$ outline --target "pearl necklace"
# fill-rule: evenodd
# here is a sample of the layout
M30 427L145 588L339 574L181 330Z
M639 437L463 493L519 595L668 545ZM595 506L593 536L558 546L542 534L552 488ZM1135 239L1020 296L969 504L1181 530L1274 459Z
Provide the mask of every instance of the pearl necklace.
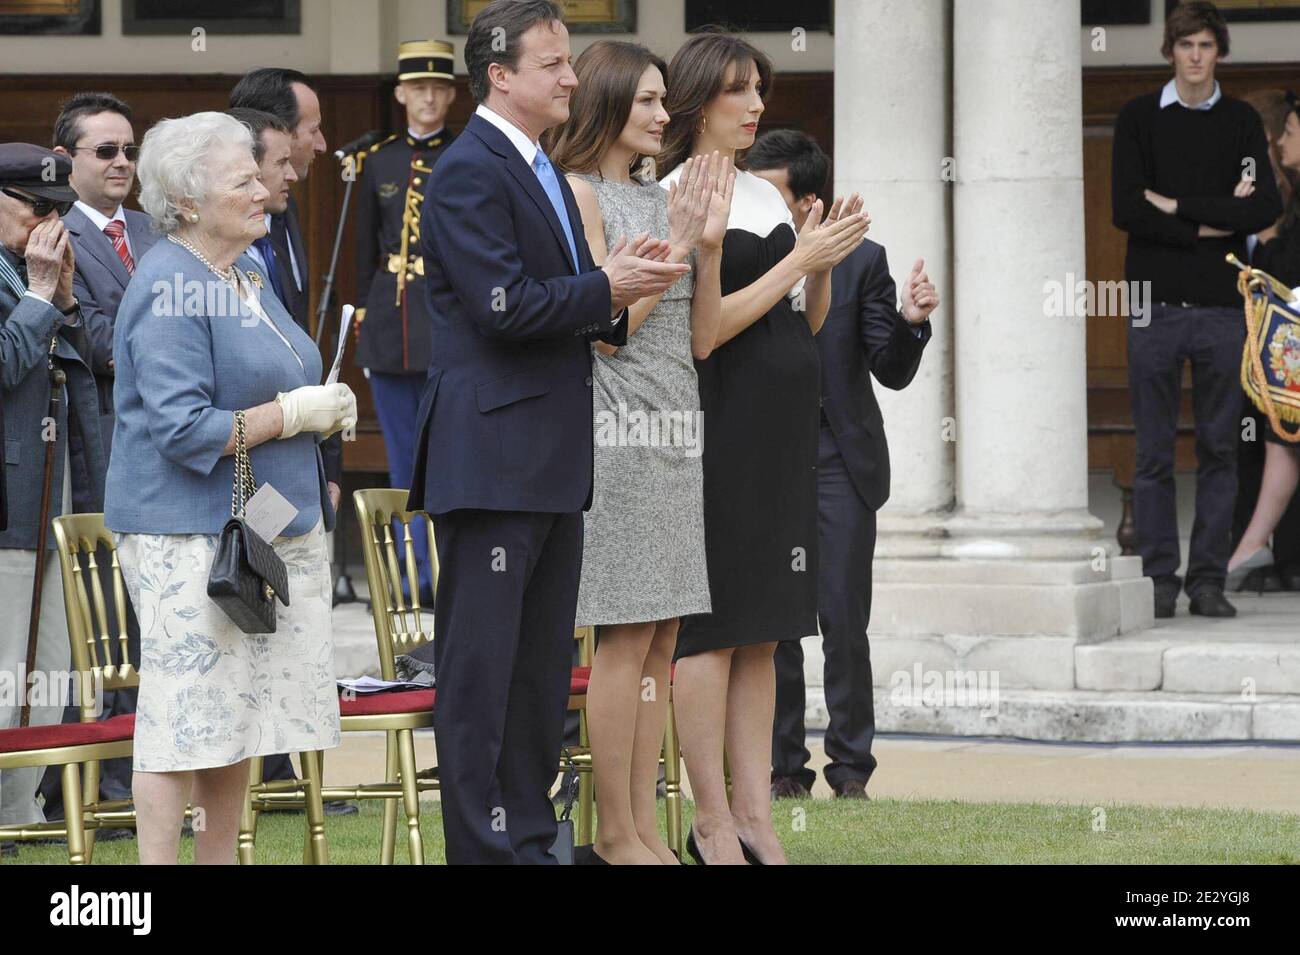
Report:
M226 282L231 282L235 271L233 265L224 270L219 269L208 260L196 246L173 233L169 233L166 238L186 249L202 262L210 271Z

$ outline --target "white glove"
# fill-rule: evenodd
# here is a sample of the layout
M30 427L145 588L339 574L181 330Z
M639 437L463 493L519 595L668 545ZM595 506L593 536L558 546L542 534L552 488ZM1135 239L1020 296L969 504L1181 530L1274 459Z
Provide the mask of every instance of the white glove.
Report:
M342 383L322 386L304 386L287 393L278 393L276 399L282 410L283 424L281 438L290 438L304 431L318 432L327 437L336 432L355 425L357 418L356 399L349 386Z

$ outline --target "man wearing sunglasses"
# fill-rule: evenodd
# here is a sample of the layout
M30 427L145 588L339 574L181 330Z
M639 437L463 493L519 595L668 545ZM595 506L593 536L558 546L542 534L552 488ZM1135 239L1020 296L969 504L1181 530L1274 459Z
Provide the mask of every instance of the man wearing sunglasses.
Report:
M45 474L45 447L54 441L49 515L102 510L107 457L101 439L98 398L88 358L90 351L73 285L76 260L68 232L59 218L78 198L68 182L72 166L68 157L31 144L0 144L0 396L5 420L4 467L8 506L8 526L0 538L0 672L24 675L28 629ZM57 556L51 539L47 552L37 640L36 671L48 677L67 673L70 655ZM0 771L0 826L25 825L45 818L35 799L40 769ZM31 726L56 724L63 715L63 703L45 696L31 706ZM66 374L55 421L48 422L52 385L51 366ZM19 700L0 700L0 728L18 724Z
M140 258L158 240L147 215L122 207L134 185L137 153L128 104L105 92L77 93L63 105L54 127L53 152L69 156L72 166L69 183L78 195L74 206L61 216L75 255L73 289L81 308L98 395L102 441L106 458L110 455L114 423L112 354L114 326L119 303ZM125 758L104 761L101 767L100 796L106 800L131 799L132 760ZM40 786L47 821L64 818L60 772L54 768L47 770ZM135 712L135 690L105 691L101 719ZM139 662L139 628L132 612L127 613L128 652L133 662ZM80 721L80 709L70 702L62 718L66 724ZM99 835L100 840L130 835L126 829L103 829ZM104 587L112 587L111 576L104 575Z
M54 152L69 155L72 165L70 184L77 194L77 202L62 218L70 235L77 261L74 286L92 349L92 365L100 398L101 423L106 450L111 452L111 438L114 421L112 397L113 384L112 353L113 331L118 304L139 259L156 240L146 214L122 206L133 187L137 154L128 104L105 92L78 93L64 104L54 126Z

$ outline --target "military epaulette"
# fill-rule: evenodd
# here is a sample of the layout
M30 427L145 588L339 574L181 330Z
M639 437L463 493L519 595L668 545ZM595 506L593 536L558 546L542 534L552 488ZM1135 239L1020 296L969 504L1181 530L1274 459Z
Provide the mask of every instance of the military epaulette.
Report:
M352 158L355 165L355 174L360 176L365 161L368 157L392 142L399 138L399 134L393 134L388 137L369 147L356 153Z

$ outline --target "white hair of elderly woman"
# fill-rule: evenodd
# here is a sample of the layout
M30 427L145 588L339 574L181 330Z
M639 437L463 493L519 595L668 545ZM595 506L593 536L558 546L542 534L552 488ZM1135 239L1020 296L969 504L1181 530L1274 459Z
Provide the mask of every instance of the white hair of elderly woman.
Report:
M224 145L241 146L250 151L254 146L249 126L222 112L206 111L178 118L162 120L149 129L142 140L137 172L140 183L139 204L151 218L157 231L163 234L172 232L179 226L182 213L180 202L187 199L194 203L202 203L211 191L213 172L210 160L216 148Z

